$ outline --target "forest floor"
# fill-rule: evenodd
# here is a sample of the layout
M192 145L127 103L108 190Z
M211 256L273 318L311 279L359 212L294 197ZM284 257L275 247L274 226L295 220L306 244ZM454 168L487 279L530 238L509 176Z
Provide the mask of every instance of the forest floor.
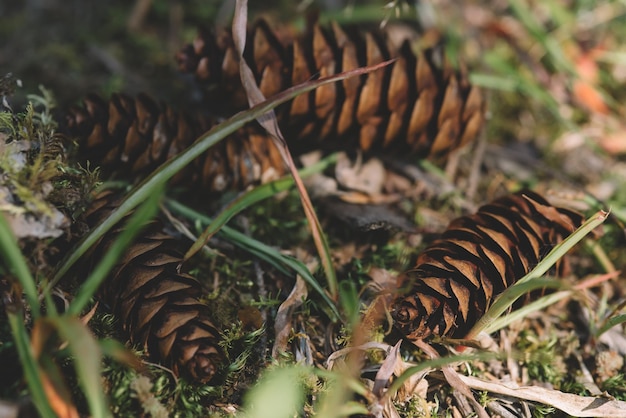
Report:
M41 166L25 168L14 156L40 149L15 147L15 136L31 144L55 130L69 106L80 105L87 94L144 93L177 109L198 109L207 98L188 74L179 73L174 56L195 37L198 25L228 27L234 2L212 0L75 2L29 1L0 3L0 96L0 208L15 233L25 235L15 244L2 229L0 275L0 364L7 365L0 383L0 417L25 416L211 416L282 417L292 416L461 417L626 416L626 283L622 272L626 258L626 5L623 1L510 0L456 1L406 2L278 2L268 9L259 2L250 3L249 21L263 17L292 31L302 30L315 13L321 21L377 27L421 27L425 44L443 40L448 58L468 68L469 82L483 89L487 102L485 126L477 139L442 162L393 160L385 156L370 156L364 164L350 153L313 159L326 169L308 179L311 193L340 178L356 191L367 187L372 178L386 177L380 191L335 199L312 199L328 241L337 279L331 281L321 266L297 190L289 185L263 199L250 199L241 210L226 206L234 194L215 196L210 209L200 208L183 193L171 191L140 206L138 213L158 212L172 233L190 246L221 210L233 210L234 217L185 268L200 279L230 362L220 384L197 385L178 378L168 369L145 359L138 347L126 347L116 318L73 278L50 290L47 285L72 253L48 254L57 230L69 231L68 221L80 213L93 188L102 184L132 193L130 180L112 182L96 170L63 160L64 178L44 159ZM482 348L463 349L456 341L396 345L402 336L384 319L375 328L367 323L378 291L395 286L395 277L413 266L419 253L443 232L450 221L502 196L525 188L541 193L553 204L579 211L589 218L603 209L611 212L605 222L568 254L570 273L562 279L557 299L530 309L481 339ZM32 223L15 221L37 211L62 218ZM61 194L44 190L50 182L67 188Z

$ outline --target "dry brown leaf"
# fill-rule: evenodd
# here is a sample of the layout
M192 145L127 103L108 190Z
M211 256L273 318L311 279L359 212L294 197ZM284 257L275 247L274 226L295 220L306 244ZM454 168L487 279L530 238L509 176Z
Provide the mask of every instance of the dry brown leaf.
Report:
M575 65L579 78L574 81L573 86L573 95L581 105L593 112L604 114L609 114L609 109L597 87L599 71L596 60L597 50L580 53L576 58Z
M75 406L71 403L69 391L65 388L54 384L43 369L39 368L39 376L50 406L59 418L79 418L78 412Z
M80 317L80 321L85 325L87 325L93 317L95 314L99 305L99 302L96 302L92 308L84 315Z
M397 362L401 360L399 356L399 351L402 340L398 341L388 352L386 358L381 365L375 377L374 386L372 390L373 394L379 399L381 399L383 394L383 390L386 386L394 372L396 368Z
M406 401L415 396L416 396L423 400L426 399L429 387L428 380L424 378L433 370L431 369L426 369L420 372L412 374L397 391L396 396L397 399L402 402ZM408 369L416 365L401 360L396 363L396 369L393 375L400 376Z
M393 347L388 344L371 341L360 345L353 346L338 350L334 352L329 355L326 361L326 365L328 370L332 370L336 361L341 358L346 356L354 351L363 351L373 349L378 349L387 352Z
M386 175L386 171L382 162L375 157L363 162L360 154L356 161L352 161L345 153L339 153L335 169L336 178L340 185L347 189L359 191L369 195L381 194Z
M511 384L507 384L496 382L487 382L474 377L457 374L457 378L473 389L487 391L496 394L513 397L551 406L560 410L572 416L577 417L618 418L623 418L626 414L626 401L613 400L606 398L583 396L561 392L557 390L545 388L537 386L526 386L518 387Z
M298 275L293 289L287 298L280 306L276 315L274 328L275 332L275 342L272 349L272 357L277 359L281 352L286 352L289 337L291 333L291 321L294 310L301 305L308 295L306 284L302 278Z
M442 371L447 381L452 388L464 396L472 405L474 410L479 418L489 418L489 415L484 408L474 397L469 387L462 380L458 378L459 375L450 365L442 367Z
M613 155L617 155L626 154L626 126L622 126L622 129L612 133L605 135L598 139L599 145L607 152Z
M38 373L46 396L50 406L58 417L63 418L78 418L79 415L71 400L71 395L64 382L48 375L48 370L54 375L56 364L48 364L45 368L38 364ZM50 322L39 320L35 322L31 335L31 347L34 356L39 363L40 357L46 355L46 347L55 331Z
M441 369L447 381L451 387L466 398L471 403L474 410L479 418L489 418L489 416L482 405L475 399L469 387L463 381L458 378L458 374L451 365L446 365ZM429 355L432 360L440 357L436 350L430 345L422 341L413 342L420 348Z
M604 100L601 94L595 86L591 83L578 78L573 84L573 95L581 105L591 111L598 113L605 114L609 114L609 109Z

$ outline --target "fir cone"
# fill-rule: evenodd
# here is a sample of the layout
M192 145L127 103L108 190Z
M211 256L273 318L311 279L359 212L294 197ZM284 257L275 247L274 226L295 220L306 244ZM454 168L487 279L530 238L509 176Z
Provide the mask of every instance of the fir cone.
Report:
M392 313L396 327L410 339L423 339L432 334L457 338L462 338L486 311L495 297L531 270L552 248L575 230L584 221L580 214L561 208L550 206L540 195L526 191L501 198L480 208L477 213L454 220L441 237L420 254L415 268L407 272L411 287L405 296L395 301ZM556 266L556 275L563 275L566 264L562 259Z
M113 94L108 102L92 93L85 98L83 106L74 106L67 112L65 126L60 130L65 134L76 139L79 144L79 159L101 167L107 178L112 174L120 178L144 178L164 162L190 146L196 139L218 122L210 118L175 111L170 107L159 104L143 93L133 98L123 94ZM258 126L250 124L211 148L182 171L173 179L173 183L193 183L208 192L218 192L230 189L241 189L266 179L279 177L286 172L281 156L268 135Z
M100 295L102 301L109 307L122 324L123 331L127 334L131 343L144 348L152 361L156 361L171 369L177 374L199 383L209 383L224 364L224 354L219 345L220 338L219 331L211 321L208 307L200 300L203 293L201 285L195 278L187 274L179 273L177 269L183 258L176 248L175 241L171 236L163 233L163 225L156 220L149 223L127 250L112 271L104 285ZM92 227L102 222L117 206L119 202L111 192L105 192L98 195L84 216L84 221ZM118 236L124 225L120 225L104 236L85 259L99 260Z
M407 39L398 47L393 45L383 32L343 28L333 23L329 29L317 25L298 39L284 41L262 20L254 24L248 36L244 56L254 73L261 91L268 97L287 88L318 76L322 77L395 58L396 62L367 76L349 78L340 83L323 86L284 105L278 112L279 121L287 139L293 139L292 148L317 147L316 139L341 140L345 148L355 147L349 142L356 139L361 149L365 151L386 149L399 153L411 152L422 158L439 158L468 143L476 137L484 122L484 100L479 88L470 85L465 71L454 71L444 57L440 46L414 53ZM230 97L234 107L244 108L248 104L238 75L238 60L230 33L224 32L217 36L202 30L195 41L181 50L177 56L179 69L194 73L198 80Z

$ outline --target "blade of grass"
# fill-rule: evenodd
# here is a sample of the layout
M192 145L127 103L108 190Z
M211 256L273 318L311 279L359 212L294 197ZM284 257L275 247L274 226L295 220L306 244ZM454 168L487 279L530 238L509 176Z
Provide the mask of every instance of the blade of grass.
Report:
M107 403L104 391L102 390L101 373L101 369L102 353L97 342L86 326L76 317L72 317L66 315L49 319L54 327L57 329L62 339L68 342L68 347L73 356L74 366L79 379L79 383L82 387L92 416L96 418L102 418L111 416Z
M186 253L184 259L185 262L192 257L206 245L213 235L217 232L231 219L243 210L267 198L274 196L278 193L288 190L293 186L294 180L292 176L288 176L259 186L241 195L230 203L222 212L217 215L199 238L194 243ZM337 154L333 154L310 166L300 171L300 176L305 177L322 171L337 161Z
M8 319L12 334L24 373L25 378L34 404L41 417L48 418L55 418L56 415L50 405L43 386L39 376L38 365L30 346L30 340L24 322L24 318L21 309L14 311L7 310Z
M315 373L321 376L325 376L327 380L328 389L319 396L319 409L316 411L319 416L333 418L348 417L354 414L359 415L363 415L369 412L365 406L352 401L354 394L366 395L366 387L352 375L355 370L349 370L350 366L346 365L347 366L338 371L328 371L320 369L315 369Z
M315 291L319 293L330 309L330 318L334 322L340 319L341 317L337 308L324 289L311 274L305 265L299 261L291 257L283 255L275 249L224 225L218 233L223 236L230 242L257 257L267 262L286 274L294 272L300 275ZM212 219L176 201L169 199L165 199L166 206L172 211L190 219L196 220L208 226L212 221Z
M540 279L548 270L574 246L593 230L607 219L609 212L599 211L583 223L584 224L559 244L553 248L550 252L536 267L497 297L493 304L470 331L465 338L470 339L474 338L483 330L490 326L490 324L503 314L514 303L517 298L525 293L526 283Z
M25 294L33 317L36 318L40 316L40 306L36 282L32 276L25 260L18 245L15 237L4 216L0 212L0 254L3 260L15 275Z
M612 317L606 321L600 329L596 332L595 337L597 338L610 329L615 326L624 323L626 323L626 314L621 314Z
M488 334L491 334L507 326L516 321L527 317L530 313L541 310L553 304L562 299L571 295L571 291L566 290L546 295L510 313L510 314L499 317L487 326L483 331Z
M89 276L80 287L79 291L69 307L68 314L73 315L79 315L91 299L123 253L130 244L134 238L150 219L154 217L158 209L158 203L162 195L162 186L144 202L130 218L126 224L123 230Z
M533 37L536 40L541 44L553 64L559 71L571 74L576 74L573 63L565 56L562 49L556 41L541 25L536 19L532 11L519 0L509 0L508 2L515 14Z
M292 174L301 199L302 206L304 210L319 257L325 272L331 297L336 300L338 290L336 273L332 261L329 245L306 189L300 177L286 141L280 129L274 111L270 110L265 114L261 115L257 120L271 136L284 161ZM248 13L247 0L236 0L235 13L232 25L233 40L239 56L239 68L240 78L251 107L267 99L258 86L251 69L248 65L244 56L247 33L247 17Z
M297 416L297 411L300 411L304 405L305 397L304 387L302 383L302 377L308 375L308 370L301 366L295 366L279 367L265 373L257 383L244 397L244 408L246 418L286 418Z
M528 316L530 313L541 310L555 303L560 300L571 296L574 291L585 289L592 287L597 286L603 282L619 276L619 272L616 271L611 273L599 276L595 276L582 282L578 283L570 290L566 290L546 295L504 316L498 318L485 328L484 332L490 334L509 325L513 322ZM598 309L602 313L602 308Z
M389 64L393 61L386 61L376 65L364 67L300 84L290 88L259 104L246 111L240 112L210 130L201 136L188 148L175 157L167 161L142 182L131 190L117 209L103 222L99 225L78 244L59 265L59 267L48 287L54 286L93 244L129 212L147 198L179 171L205 151L249 122L261 116L277 106L290 100L298 95L312 90L320 86L369 73Z

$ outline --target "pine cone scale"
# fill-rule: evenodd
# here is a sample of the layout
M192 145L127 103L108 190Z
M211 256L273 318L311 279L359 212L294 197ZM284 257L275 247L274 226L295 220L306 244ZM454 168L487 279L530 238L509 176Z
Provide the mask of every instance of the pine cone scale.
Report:
M156 219L147 224L137 242L133 243L113 270L100 293L102 300L122 322L122 328L128 336L131 343L143 347L151 359L171 368L176 374L183 375L199 383L207 383L214 379L224 363L224 356L219 344L221 338L217 329L210 319L210 309L199 300L203 288L195 278L187 274L179 273L177 269L183 258L175 247L175 240L162 232L164 226ZM91 208L85 212L85 222L93 226L109 215L120 202L109 192L105 192L96 198ZM92 249L91 259L99 259L120 233L122 227L115 227Z
M529 272L545 255L549 249L570 234L583 220L581 215L561 208L550 206L541 196L528 192L502 198L491 204L481 207L476 214L463 217L451 222L446 232L418 257L417 266L406 274L413 280L408 296L400 297L394 302L392 314L396 325L409 339L423 339L433 334L463 337L486 311L493 299L509 286ZM566 262L561 259L554 270L560 274L565 268Z
M349 37L344 29L335 23L327 30L315 23L310 31L293 40L280 42L265 22L261 21L250 34L252 49L245 56L251 67L256 69L263 92L271 92L288 79L292 86L309 80L314 73L322 77L364 66L377 64L393 56L399 60L384 69L372 72L366 76L349 78L339 83L322 86L309 94L299 96L278 112L279 123L289 138L293 137L308 141L331 138L348 139L353 129L359 137L357 141L365 151L381 148L391 149L390 144L409 143L409 149L423 157L441 158L457 148L470 142L478 133L483 123L484 101L480 90L468 83L462 68L457 74L444 62L440 51L433 49L414 54L407 41L392 44L384 40L385 34L372 31L351 31ZM200 50L186 46L179 55L179 69L195 72L199 80L217 87L231 83L238 90L243 90L236 80L215 73L212 77L201 77L189 63L200 58L219 63L223 56L234 51L227 41L216 50ZM203 43L214 43L211 35L200 33L198 38L205 38ZM194 60L188 57L192 52L198 56ZM273 57L276 61L268 63L267 56ZM230 39L230 33L224 33L223 37ZM434 134L438 128L441 135ZM246 107L244 101L239 108ZM290 85L282 84L283 89Z

